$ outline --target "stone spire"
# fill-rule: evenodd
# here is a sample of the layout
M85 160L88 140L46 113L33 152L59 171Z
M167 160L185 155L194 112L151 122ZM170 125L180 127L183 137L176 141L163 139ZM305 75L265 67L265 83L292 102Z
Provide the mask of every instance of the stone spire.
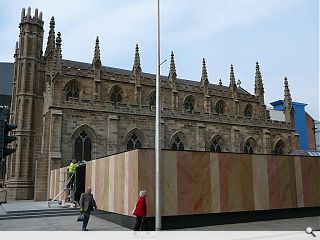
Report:
M292 101L291 96L288 83L287 77L285 77L284 80L284 108L285 118L286 122L291 123L292 123L294 119L293 120Z
M171 52L170 67L168 78L170 83L171 81L171 86L172 90L176 90L176 80L177 76L175 62L174 55L173 51Z
M208 86L209 84L207 70L206 65L205 58L203 58L202 65L202 71L200 87L203 88L203 91L206 96L208 96L209 91Z
M140 60L139 47L137 43L135 49L135 54L133 68L132 70L134 78L135 84L135 91L134 96L136 104L140 107L141 105L142 94L141 87L141 72L142 72Z
M230 79L229 90L234 101L233 104L233 114L235 115L239 115L239 104L237 91L237 87L235 78L234 73L233 66L231 63L230 74Z
M140 59L139 48L138 44L136 44L135 51L135 56L134 61L133 70L132 70L135 75L140 74L142 70L141 67Z
M205 58L203 58L202 65L202 70L201 83L201 87L203 87L207 84L208 86L208 77L206 65Z
M176 81L177 83L177 76L175 62L173 50L172 52L171 50L170 67L169 72L168 79L171 84L171 90L172 88L171 95L171 106L172 110L176 110L178 105L178 92L176 86L177 86Z
M259 64L260 63L256 62L256 66L255 81L255 93L256 97L258 97L261 104L264 104L264 90L262 78L260 70Z
M49 53L54 51L55 47L55 20L53 15L50 22L50 28L48 36L47 46L45 52L45 57L48 56Z
M96 65L101 66L100 50L99 43L99 38L97 35L95 45L94 56L92 61L92 65Z
M286 76L284 79L284 102L285 108L289 108L289 110L292 106L292 101L290 92L287 78Z
M171 53L170 65L169 76L168 74L169 80L172 80L174 77L174 80L177 76L175 63L173 50Z
M230 74L230 83L229 88L232 90L236 90L237 87L234 74L233 66L231 63Z
M62 62L62 58L61 41L62 43L61 37L61 33L59 32L57 33L56 44L54 53L53 64L53 73L61 72Z
M101 66L102 66L100 54L99 39L98 35L96 38L95 46L94 55L92 62L92 67L94 78L94 97L96 101L99 101L101 97Z

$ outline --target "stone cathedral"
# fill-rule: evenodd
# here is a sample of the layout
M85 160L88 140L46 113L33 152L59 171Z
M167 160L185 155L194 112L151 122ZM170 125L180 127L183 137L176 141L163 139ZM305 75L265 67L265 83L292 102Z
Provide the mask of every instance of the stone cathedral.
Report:
M21 12L20 32L14 55L14 72L11 115L11 122L17 124L15 146L17 151L7 159L6 185L9 199L25 199L48 200L48 171L67 165L71 159L89 160L137 148L154 148L155 126L155 75L143 72L140 62L139 48L136 44L132 69L128 70L105 66L101 62L98 36L95 42L92 61L86 63L63 59L62 54L63 46L61 32L55 33L55 19L51 18L47 42L43 52L43 14L36 9L33 15L30 8ZM202 62L202 74L199 80L192 81L178 78L172 51L168 76L161 76L161 143L163 149L210 151L221 152L277 154L288 154L292 151L298 149L298 137L294 129L292 103L287 79L284 80L285 122L272 121L264 101L264 89L259 63L255 67L255 93L251 94L236 83L233 66L231 65L229 83L223 86L221 80L216 84L209 83L205 59Z

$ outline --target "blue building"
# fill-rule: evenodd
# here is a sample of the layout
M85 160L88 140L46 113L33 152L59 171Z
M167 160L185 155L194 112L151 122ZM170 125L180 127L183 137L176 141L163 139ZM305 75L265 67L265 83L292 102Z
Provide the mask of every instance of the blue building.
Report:
M308 105L304 103L292 102L292 104L294 111L294 120L296 131L299 134L300 150L307 150L314 149L314 145L312 142L312 134L314 138L314 121L310 116L305 110L305 106L307 106ZM282 111L285 109L284 104L284 100L280 100L270 103L273 107L275 110ZM312 123L310 123L310 118L312 119Z

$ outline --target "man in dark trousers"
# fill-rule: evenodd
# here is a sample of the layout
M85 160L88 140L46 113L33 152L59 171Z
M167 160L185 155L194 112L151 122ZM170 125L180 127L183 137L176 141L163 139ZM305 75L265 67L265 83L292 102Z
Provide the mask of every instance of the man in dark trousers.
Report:
M88 231L87 228L88 223L90 216L90 212L94 210L94 208L97 209L96 203L93 196L91 192L92 190L89 186L86 190L86 192L82 193L80 197L80 210L84 212L84 218L82 227L82 231Z

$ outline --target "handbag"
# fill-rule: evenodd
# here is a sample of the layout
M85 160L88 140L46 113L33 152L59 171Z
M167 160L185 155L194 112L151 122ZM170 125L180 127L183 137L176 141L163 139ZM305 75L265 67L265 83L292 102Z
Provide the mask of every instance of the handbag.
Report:
M84 212L80 212L80 215L78 216L77 221L84 221Z

